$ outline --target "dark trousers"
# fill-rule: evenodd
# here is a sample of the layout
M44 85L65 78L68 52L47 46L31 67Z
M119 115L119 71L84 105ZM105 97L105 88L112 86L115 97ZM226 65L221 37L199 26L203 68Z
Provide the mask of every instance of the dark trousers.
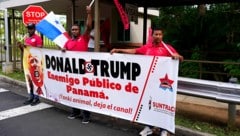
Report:
M30 87L30 94L29 95L30 99L39 99L39 96L34 94L33 90L34 88L33 84L31 82Z
M90 112L85 110L83 110L82 113L83 114L83 118L90 118ZM76 108L72 108L72 112L75 114L80 114L81 112L81 110Z

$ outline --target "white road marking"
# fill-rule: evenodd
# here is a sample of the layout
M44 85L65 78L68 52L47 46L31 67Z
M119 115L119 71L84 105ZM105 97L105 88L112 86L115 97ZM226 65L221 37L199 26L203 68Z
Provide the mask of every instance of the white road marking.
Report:
M10 91L3 88L0 88L0 93Z
M23 106L16 108L3 111L0 112L0 120L2 120L18 116L22 115L36 111L37 111L53 107L54 106L44 103L40 103L40 104L33 106L29 105L25 106Z

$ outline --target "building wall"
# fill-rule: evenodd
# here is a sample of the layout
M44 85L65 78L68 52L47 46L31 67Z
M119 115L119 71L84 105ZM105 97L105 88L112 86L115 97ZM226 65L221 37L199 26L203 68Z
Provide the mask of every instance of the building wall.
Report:
M113 8L112 8L111 29L111 43L114 45L118 45L125 44L131 46L141 46L143 41L143 19L142 17L138 17L138 22L136 25L134 22L130 22L130 41L123 41L125 42L119 41L117 39L117 29L118 21L121 21L119 14L115 7ZM148 29L151 25L151 20L149 19L147 19L147 27ZM148 37L148 33L147 31L147 35Z
M74 20L79 21L85 21L87 16L86 11L86 5L80 4L82 5L79 5L75 8L76 12L75 17L76 19ZM100 4L100 20L105 20L103 19L110 18L111 16L111 12L110 12L113 6L105 4ZM72 9L69 9L67 12L67 24L70 31L71 24L73 24L72 19ZM92 15L94 20L94 14L95 12L94 10L95 8L93 3L92 10Z
M130 23L131 33L130 32L131 36L130 34L131 42L134 43L142 43L143 41L143 20L144 22L143 18L139 17L138 20L138 24L136 24L133 22ZM148 29L151 25L151 20L149 19L147 19L147 27ZM147 38L148 36L148 31L147 33Z

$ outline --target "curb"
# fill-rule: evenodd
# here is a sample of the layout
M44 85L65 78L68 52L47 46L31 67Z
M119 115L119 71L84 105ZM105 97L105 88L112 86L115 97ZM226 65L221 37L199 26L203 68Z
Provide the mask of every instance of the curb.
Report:
M216 136L208 133L205 133L194 130L181 126L176 125L175 130L175 136ZM20 86L24 88L26 88L26 83L22 81L16 80L3 75L0 75L0 81L3 81L11 84ZM46 99L41 99L41 100L54 106L60 109L67 110L65 111L70 111L70 108L67 106L65 106L61 104L56 103ZM22 92L18 92L16 93L23 96L27 96L27 93ZM126 129L126 126L129 126L129 122L128 120L128 124L122 125L120 126L125 127L122 129ZM140 131L143 126L142 127L138 125L136 125L137 126L137 130L138 128ZM97 114L93 116L98 116L98 114ZM133 123L130 123L130 125L133 125ZM112 117L108 117L106 118L110 118ZM132 128L133 127L129 128L132 129ZM102 116L101 114L100 116Z
M194 130L184 127L176 125L175 130L177 136L217 136L212 134L201 132Z

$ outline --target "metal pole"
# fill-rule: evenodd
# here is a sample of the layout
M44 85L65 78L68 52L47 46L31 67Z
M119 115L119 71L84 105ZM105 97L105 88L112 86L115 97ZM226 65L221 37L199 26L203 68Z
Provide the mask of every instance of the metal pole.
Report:
M16 69L16 58L17 56L16 51L17 49L15 45L16 45L16 28L15 15L15 11L16 10L12 9L12 13L13 25L13 31L12 32L13 36L13 40L14 42L12 44L13 58L13 69Z
M147 37L146 39L147 27L147 8L148 7L144 6L144 12L143 25L143 45L147 44L146 43L146 41Z
M75 24L76 18L76 5L75 0L72 0L72 24Z
M232 103L228 103L228 128L232 129L233 128L235 127L236 113L236 104Z
M9 39L8 32L9 34L8 25L8 13L7 9L4 9L4 14L5 28L5 42L6 56L6 62L8 63L10 61L9 58Z

